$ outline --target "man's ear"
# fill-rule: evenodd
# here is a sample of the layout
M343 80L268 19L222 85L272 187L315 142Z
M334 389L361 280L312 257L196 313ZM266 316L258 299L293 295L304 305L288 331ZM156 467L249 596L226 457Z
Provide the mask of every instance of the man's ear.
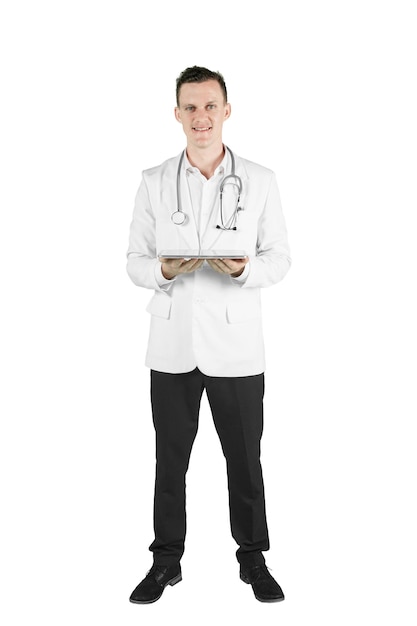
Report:
M175 107L174 111L175 117L178 122L181 122L181 113L179 107Z
M228 119L230 117L231 113L231 107L230 103L226 103L225 107L225 111L224 120Z

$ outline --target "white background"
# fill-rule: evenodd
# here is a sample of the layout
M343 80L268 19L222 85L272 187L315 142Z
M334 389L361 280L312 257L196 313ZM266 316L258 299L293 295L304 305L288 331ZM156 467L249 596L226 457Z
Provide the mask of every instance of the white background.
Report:
M415 515L416 328L416 22L411 1L309 1L176 3L16 0L2 2L0 15L1 101L1 476L1 608L3 624L96 625L224 623L302 625L417 624ZM149 321L144 309L151 294L135 287L124 272L128 232L141 171L181 152L185 138L173 115L176 76L195 63L224 73L233 111L223 137L236 153L276 170L294 259L285 281L263 293L267 344L266 421L262 450L271 545L266 561L287 595L284 604L261 605L240 579L229 529L225 465L205 401L188 477L188 532L182 584L166 590L160 602L150 606L131 605L127 598L151 565L154 442L148 396L148 372L143 364Z

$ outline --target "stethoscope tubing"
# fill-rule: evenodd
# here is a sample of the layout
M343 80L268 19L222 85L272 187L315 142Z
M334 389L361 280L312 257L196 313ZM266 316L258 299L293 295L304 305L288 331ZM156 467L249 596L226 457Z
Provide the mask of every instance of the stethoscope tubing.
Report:
M236 230L237 214L243 208L239 206L240 198L242 191L242 180L235 172L235 159L233 153L230 148L226 147L231 157L231 173L224 177L220 185L220 215L221 225L217 225L217 228L223 230ZM235 181L232 183L238 187L238 196L235 209L232 215L226 223L224 222L223 211L223 193L225 184L232 179ZM177 170L176 184L177 206L177 210L171 214L171 219L175 225L183 225L186 221L186 215L182 209L181 193L180 189L181 185L181 172L185 151L185 149L181 154Z

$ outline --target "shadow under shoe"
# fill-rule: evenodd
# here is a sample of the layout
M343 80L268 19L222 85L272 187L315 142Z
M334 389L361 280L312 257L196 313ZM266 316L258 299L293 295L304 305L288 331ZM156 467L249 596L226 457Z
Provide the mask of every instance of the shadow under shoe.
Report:
M272 576L265 564L246 568L240 567L240 577L242 581L248 584L251 584L256 599L262 602L276 602L283 601L285 598L284 594L280 586Z
M155 602L161 597L164 590L167 585L173 586L182 580L181 568L179 564L171 566L159 566L154 564L145 577L134 590L129 598L130 602L140 604L146 604Z

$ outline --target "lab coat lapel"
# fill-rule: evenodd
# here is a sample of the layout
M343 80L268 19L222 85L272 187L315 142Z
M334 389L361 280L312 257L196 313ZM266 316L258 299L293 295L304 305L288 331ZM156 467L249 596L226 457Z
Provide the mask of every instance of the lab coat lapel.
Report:
M177 209L177 177L178 165L180 157L175 160L175 171L170 171L168 179L169 183L162 193L163 197L163 202L169 215L170 225L174 229L175 236L173 240L178 242L178 248L182 249L195 250L199 250L199 240L196 222L192 208L189 191L184 169L182 168L180 179L180 186L181 206L182 210L186 216L185 222L179 226L172 223L171 216Z
M182 209L186 216L186 220L184 224L177 227L180 231L180 234L184 240L187 249L199 249L199 239L197 225L196 223L192 205L186 176L184 170L182 170L180 181L181 199Z

